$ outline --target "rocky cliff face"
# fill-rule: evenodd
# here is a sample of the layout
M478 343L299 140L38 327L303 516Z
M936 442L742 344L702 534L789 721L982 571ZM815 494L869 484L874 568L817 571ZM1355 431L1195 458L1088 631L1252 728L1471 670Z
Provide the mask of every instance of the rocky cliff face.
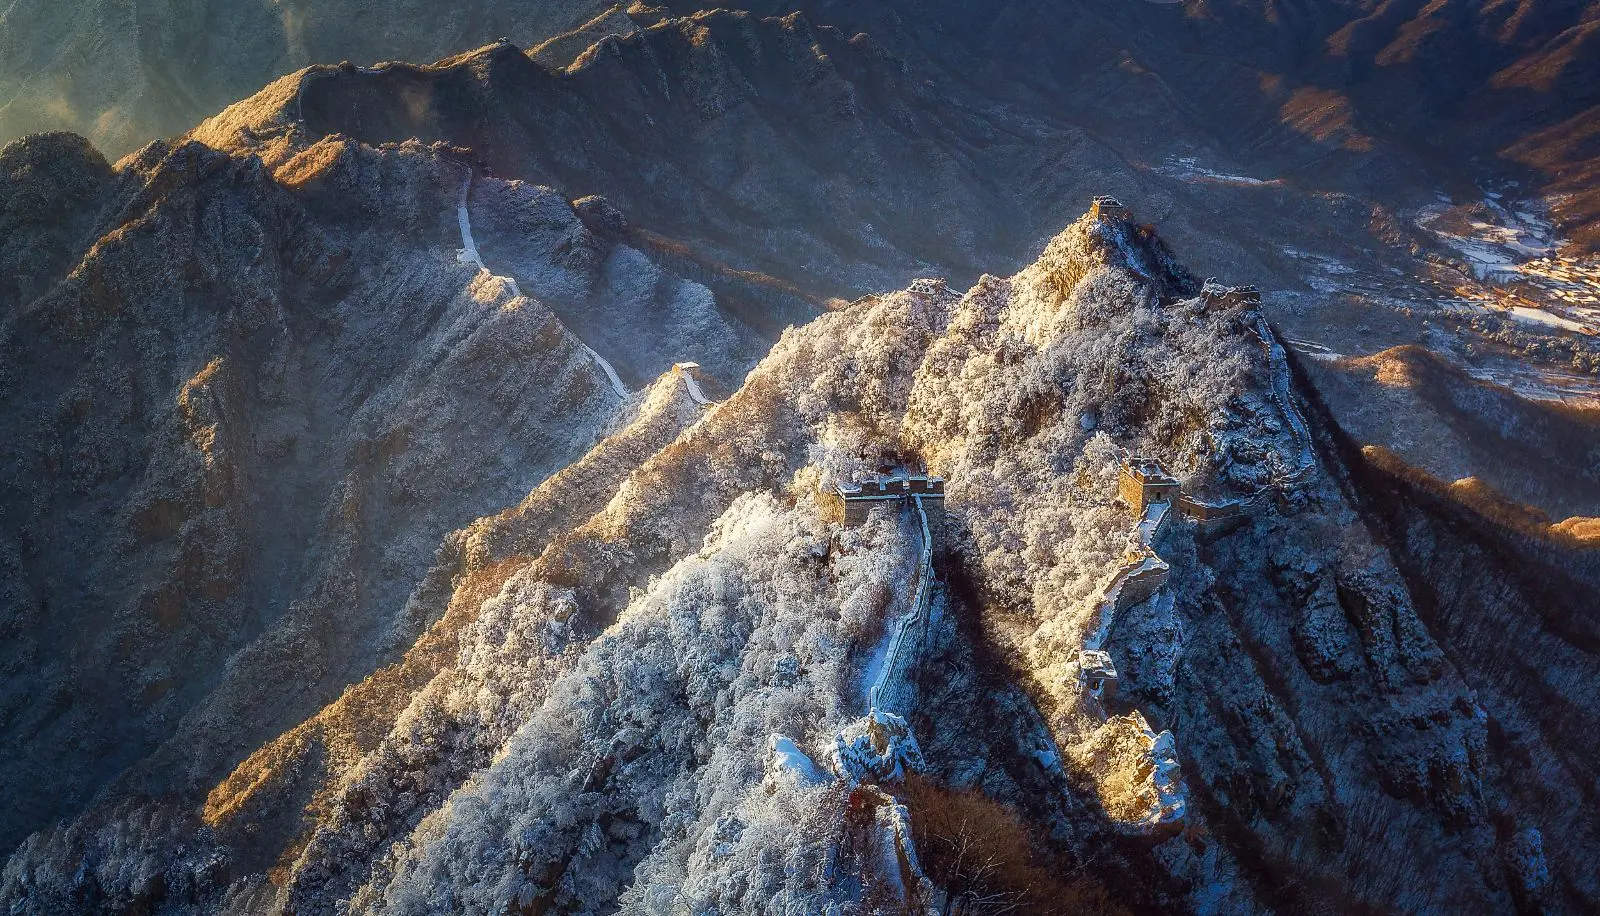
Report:
M1060 890L1079 910L1495 910L1529 899L1576 912L1593 899L1577 859L1540 850L1585 841L1580 821L1501 776L1509 766L1497 713L1468 684L1493 673L1464 641L1434 635L1434 594L1416 586L1417 549L1387 546L1388 525L1367 512L1369 482L1332 437L1305 442L1247 301L1205 295L1150 232L1122 219L1084 219L1054 240L1037 263L1010 279L985 278L964 294L932 281L858 303L786 334L736 391L708 410L693 404L674 373L651 385L588 454L508 507L452 533L408 603L390 603L388 638L405 651L211 781L168 782L160 794L114 790L74 824L36 834L7 863L5 895L29 912L105 909L344 912L750 909L772 904L869 912L900 900L1023 893L1007 873L963 873L927 792L1001 802L1035 869L1090 868ZM893 452L947 478L945 549L899 698L904 757L878 778L835 763L834 736L856 734L885 641L909 610L921 535L902 509L878 509L861 528L842 528L822 493ZM1145 536L1172 572L1152 596L1125 604L1101 600L1136 520L1117 494L1118 446L1163 460L1199 499L1245 499L1245 516L1219 528L1180 518ZM1103 646L1122 675L1120 698L1106 707L1083 694L1079 649ZM191 740L221 743L240 734L215 708L184 723ZM919 860L894 836L923 837Z

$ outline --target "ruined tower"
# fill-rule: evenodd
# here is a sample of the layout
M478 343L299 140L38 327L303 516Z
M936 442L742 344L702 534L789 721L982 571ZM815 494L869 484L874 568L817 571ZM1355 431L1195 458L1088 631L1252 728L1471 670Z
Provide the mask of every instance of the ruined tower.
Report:
M1131 219L1131 212L1116 198L1105 195L1094 197L1091 208L1091 217L1098 221L1123 220Z
M830 495L834 500L846 527L856 527L865 522L873 505L910 503L917 497L927 519L931 544L935 553L942 549L945 538L945 481L941 478L918 474L894 475L870 475L857 483L837 483Z

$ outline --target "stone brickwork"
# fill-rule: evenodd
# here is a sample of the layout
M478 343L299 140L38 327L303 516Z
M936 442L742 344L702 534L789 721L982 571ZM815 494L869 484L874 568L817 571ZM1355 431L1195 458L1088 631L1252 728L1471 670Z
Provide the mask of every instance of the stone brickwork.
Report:
M1173 502L1181 496L1181 483L1169 474L1159 460L1151 458L1125 457L1121 462L1118 484L1120 497L1132 508L1135 515L1143 515L1146 507L1154 502Z
M1214 278L1208 278L1203 285L1200 298L1208 306L1228 307L1232 306L1253 307L1261 303L1262 297L1258 288L1252 285L1232 287L1221 284Z
M1109 654L1103 650L1085 649L1079 652L1079 675L1081 694L1086 705L1092 707L1092 712L1104 719L1108 705L1114 701L1117 692L1118 674Z
M890 475L873 475L854 483L843 483L836 485L828 496L846 527L855 527L865 523L872 508L877 505L888 503L898 504L917 496L921 497L921 504L928 521L933 549L942 550L944 544L945 518L944 502L946 482L941 478L918 474Z

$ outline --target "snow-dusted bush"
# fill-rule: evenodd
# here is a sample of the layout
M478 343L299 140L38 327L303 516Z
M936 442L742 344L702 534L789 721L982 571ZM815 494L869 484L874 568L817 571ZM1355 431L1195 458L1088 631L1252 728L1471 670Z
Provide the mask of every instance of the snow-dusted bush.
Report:
M829 559L826 530L808 509L786 509L768 495L740 498L714 527L701 554L682 561L632 602L618 623L589 646L480 778L454 795L356 898L359 910L376 912L503 911L509 903L553 895L566 906L601 907L629 888L623 908L641 912L746 911L786 899L811 906L833 893L826 873L841 801L833 784L788 784L770 792L763 761L771 735L790 735L800 749L821 747L856 710L851 679L862 651L851 606L874 607L898 570L889 549L901 535L887 522L871 525ZM501 622L481 625L481 636L501 633ZM538 626L526 638L543 638Z

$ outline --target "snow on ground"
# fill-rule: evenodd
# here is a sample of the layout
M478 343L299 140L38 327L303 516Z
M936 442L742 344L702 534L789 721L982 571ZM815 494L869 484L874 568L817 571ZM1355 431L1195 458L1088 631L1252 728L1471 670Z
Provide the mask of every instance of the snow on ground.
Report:
M766 493L740 497L713 527L702 553L683 558L632 601L617 622L575 656L485 771L455 791L389 857L351 904L351 913L513 912L556 889L556 908L563 911L680 912L822 912L852 892L847 883L828 884L829 857L839 841L839 795L805 748L836 732L853 710L831 687L848 676L853 647L878 609L875 598L899 583L904 567L891 559L902 543L892 525L864 525L831 560L831 574L817 576L812 565L830 541L827 525L804 508L790 508ZM765 747L768 765L752 767L750 750Z
M1168 156L1164 165L1154 168L1157 173L1187 181L1250 186L1263 186L1279 184L1277 179L1265 180L1252 177L1222 173L1199 165L1196 157L1178 157Z
M1289 337L1283 338L1290 348L1306 358L1321 361L1332 361L1342 358L1341 354L1322 344L1304 339Z
M683 379L690 398L698 405L708 407L714 403L705 397L696 380L693 373L699 368L698 364L690 362L674 363L674 369L676 369Z
M1433 234L1465 257L1474 273L1481 279L1514 275L1519 264L1530 259L1553 256L1561 244L1549 220L1532 212L1532 205L1511 209L1501 203L1502 195L1486 191L1481 208L1473 207L1463 216L1462 207L1443 197L1435 204L1424 207L1415 220L1419 227Z
M894 640L894 629L886 630L863 673L859 690L860 697L863 708L869 708L871 704L871 696L875 686L883 679L891 646Z
M1600 333L1600 259L1561 256L1558 252L1564 244L1549 221L1529 203L1506 204L1502 193L1486 191L1480 205L1459 206L1445 198L1419 212L1415 224L1444 242L1461 257L1465 273L1486 286L1483 296L1465 295L1460 298L1470 306L1506 312L1517 320L1562 330L1590 334Z
M1540 309L1536 309L1523 306L1514 306L1507 310L1515 318L1522 321L1550 326L1568 330L1583 332L1589 329L1586 325Z
M1282 253L1303 264L1302 278L1312 292L1277 291L1273 297L1293 311L1298 303L1329 297L1350 297L1413 315L1449 317L1444 326L1485 313L1501 315L1526 327L1556 334L1579 333L1589 335L1600 333L1600 259L1578 259L1556 256L1526 260L1526 254L1560 244L1547 224L1522 205L1512 210L1491 197L1477 213L1504 214L1509 224L1471 239L1456 238L1463 248L1483 255L1475 263L1486 269L1491 262L1506 268L1485 281L1443 270L1413 278L1392 267L1393 278L1377 271L1358 269L1325 254L1284 246ZM1600 380L1534 359L1496 356L1493 352L1475 352L1455 335L1427 332L1427 347L1447 357L1470 376L1506 387L1529 399L1591 404L1600 399ZM1326 362L1371 354L1374 340L1350 341L1348 337L1326 342L1289 336L1283 342L1307 360ZM1418 223L1431 232L1442 233L1462 226L1459 212L1449 216L1443 202L1418 217Z
M773 767L779 772L795 780L802 786L814 786L826 784L831 779L794 741L786 736L774 734L769 738L769 745Z
M1600 379L1556 371L1505 359L1483 366L1461 366L1471 377L1505 387L1530 400L1555 401L1576 404L1592 405L1600 400Z

